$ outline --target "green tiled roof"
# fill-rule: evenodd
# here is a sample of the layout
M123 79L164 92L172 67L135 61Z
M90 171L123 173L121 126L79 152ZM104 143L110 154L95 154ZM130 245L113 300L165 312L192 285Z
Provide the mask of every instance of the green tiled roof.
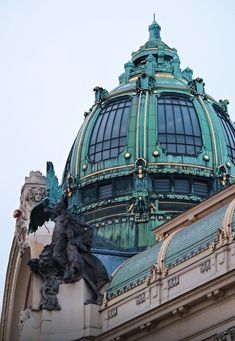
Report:
M108 287L107 292L107 298L111 298L120 294L142 283L148 275L150 275L152 265L157 262L157 259L162 243L161 241L150 248L134 256L124 263L118 270L115 274Z
M210 244L214 242L217 238L217 232L219 228L222 228L223 220L229 205L229 203L197 221L177 232L169 243L166 252L164 260L164 268L166 269L174 266L190 258L208 248ZM110 299L144 282L145 278L151 273L152 264L158 263L158 256L162 245L165 241L162 241L126 261L118 270L109 284L107 291L107 298ZM235 213L234 211L232 221L232 229L235 230Z
M167 268L171 267L187 259L200 252L204 249L208 247L216 238L216 234L218 229L222 227L222 225L225 213L228 207L228 204L194 223L178 232L171 241L168 246L164 262L164 267Z

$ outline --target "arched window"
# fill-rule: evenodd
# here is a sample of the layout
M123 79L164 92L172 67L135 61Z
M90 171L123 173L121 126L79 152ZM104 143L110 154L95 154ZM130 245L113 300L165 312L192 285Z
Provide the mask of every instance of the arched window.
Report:
M226 143L228 152L228 155L231 159L234 164L235 162L235 130L230 121L228 116L226 116L220 108L216 106L214 106L214 109L216 112L221 121L223 128L225 136Z
M192 102L186 97L169 94L161 95L158 99L158 137L159 143L162 149L169 154L190 155L195 155L199 153L202 147L202 137L198 117Z
M89 149L88 154L90 162L97 162L108 159L117 157L124 149L127 143L127 138L128 124L130 109L131 101L129 97L123 97L115 100L107 104L101 111L95 123L89 145Z

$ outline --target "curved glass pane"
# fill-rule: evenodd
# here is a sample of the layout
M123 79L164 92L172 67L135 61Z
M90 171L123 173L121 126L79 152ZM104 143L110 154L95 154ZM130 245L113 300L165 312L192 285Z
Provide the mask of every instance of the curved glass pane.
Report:
M117 157L124 149L127 142L127 138L128 122L130 110L131 101L129 97L124 97L115 100L106 105L101 111L95 123L91 137L89 145L89 150L88 152L89 160L93 162L97 162Z
M234 164L235 162L235 130L231 123L229 119L229 117L225 116L225 115L218 107L214 106L214 108L217 114L221 121L223 128L225 136L226 146L227 144L228 155L231 159Z
M191 101L186 97L165 94L159 97L158 102L158 135L159 143L162 149L169 154L190 155L195 155L199 153L202 147L202 137L199 122L196 111Z

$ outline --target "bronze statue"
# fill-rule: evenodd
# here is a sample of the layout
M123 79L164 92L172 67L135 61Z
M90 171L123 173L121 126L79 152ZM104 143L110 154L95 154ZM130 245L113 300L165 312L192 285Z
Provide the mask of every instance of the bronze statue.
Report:
M90 252L91 244L92 244L93 230L89 225L81 229L80 225L75 225L67 231L68 241L67 248L68 266L64 279L67 282L71 282L76 281L82 278L86 281L92 291L93 295L92 301L87 301L86 304L91 302L95 303L100 304L102 300L102 296L98 290L108 281L108 276L104 267L97 257L96 257Z
M84 303L86 304L90 303L101 304L102 300L102 295L99 290L108 280L108 275L104 266L100 260L91 253L91 249L93 233L93 228L87 224L82 223L69 212L66 209L64 202L61 201L55 204L54 208L44 208L45 216L49 215L55 223L51 244L46 246L43 250L38 259L34 259L29 262L31 269L42 277L43 282L41 306L42 309L55 310L61 309L55 296L59 288L59 284L63 282L68 283L75 282L83 278L91 289L92 295L92 299ZM34 219L33 214L32 210L32 218Z

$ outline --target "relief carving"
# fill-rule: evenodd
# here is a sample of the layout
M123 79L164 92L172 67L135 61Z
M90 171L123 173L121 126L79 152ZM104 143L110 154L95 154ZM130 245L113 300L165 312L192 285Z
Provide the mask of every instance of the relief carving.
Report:
M142 293L137 296L136 297L136 305L139 305L145 302L146 298L145 297L145 292Z
M208 338L203 340L204 341L235 341L235 327L233 327L221 333L215 334Z
M24 326L25 321L30 318L30 316L31 310L29 309L25 309L27 310L21 310L19 316L19 323L18 325L20 330L20 334L21 334Z
M14 210L13 216L16 220L15 227L15 236L16 242L19 248L20 253L21 257L26 247L28 247L28 243L26 239L29 220L30 215L31 211L35 204L39 203L46 195L46 181L44 176L38 171L34 172L30 172L30 176L25 178L25 183L22 188L21 191L20 204L20 208Z
M172 277L172 278L168 280L168 290L178 285L179 283L179 276L174 276L176 277Z
M31 213L33 207L43 199L46 195L46 180L42 173L38 171L34 172L35 171L30 171L30 176L25 178L25 183L22 188L21 191L20 204L20 208L26 221L29 222L30 213Z
M118 310L116 306L115 308L111 308L113 309L108 310L107 314L107 318L108 320L113 318L118 314Z
M22 210L18 209L16 209L13 213L13 217L16 218L15 230L15 234L16 242L20 250L20 254L22 257L25 248L28 246L28 242L26 241L27 229L27 228L24 216L23 218L23 214Z
M208 271L211 270L211 265L210 260L208 260L206 261L201 264L200 265L200 272L203 273Z

